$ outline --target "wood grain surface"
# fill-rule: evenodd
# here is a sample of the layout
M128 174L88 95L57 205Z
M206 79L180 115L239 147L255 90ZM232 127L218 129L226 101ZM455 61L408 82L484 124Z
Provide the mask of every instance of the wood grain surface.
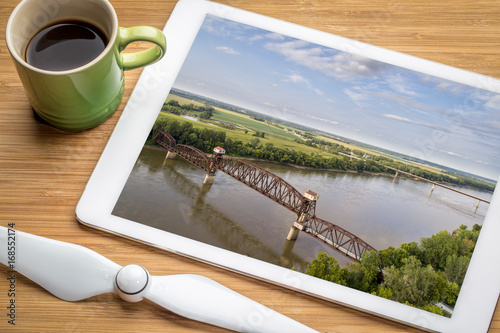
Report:
M143 264L153 275L184 273L202 274L321 332L420 332L412 328L351 309L303 295L168 253L82 226L75 220L75 208L84 188L141 72L136 70L126 72L126 89L124 98L117 111L109 120L95 129L74 133L58 130L39 121L34 115L9 55L5 42L5 23L18 0L2 0L0 7L0 138L0 225L5 226L14 222L16 229L59 240L83 245L122 265L133 263ZM265 15L490 76L500 78L500 0L495 0L406 0L401 2L378 0L272 0L260 1L226 0L219 2ZM8 324L9 287L8 268L0 266L0 331L9 332L225 332L225 330L185 319L162 309L147 301L136 304L124 302L116 295L108 294L73 303L61 301L19 274L16 275L16 326ZM162 30L176 2L168 0L145 1L112 0L122 27L149 24ZM489 332L500 333L500 311L497 307ZM148 47L141 42L130 46L131 52Z

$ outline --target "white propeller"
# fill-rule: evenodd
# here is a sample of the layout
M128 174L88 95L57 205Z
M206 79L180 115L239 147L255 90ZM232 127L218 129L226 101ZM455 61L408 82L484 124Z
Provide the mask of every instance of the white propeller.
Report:
M186 274L163 276L150 276L146 269L138 265L129 265L122 267L93 251L84 247L41 237L0 226L0 262L22 274L38 284L60 299L68 301L77 301L104 293L116 292L126 301L137 302L145 298L173 312L185 317L240 332L317 332L228 288L203 276ZM15 242L15 249L6 249Z

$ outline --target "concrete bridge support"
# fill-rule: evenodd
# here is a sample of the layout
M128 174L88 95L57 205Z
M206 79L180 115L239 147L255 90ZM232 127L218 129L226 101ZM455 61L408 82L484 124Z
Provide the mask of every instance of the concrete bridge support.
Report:
M207 173L203 182L203 184L210 184L210 185L214 183L215 177L215 173Z
M393 179L392 183L396 183L396 182L398 178L399 173L397 170L396 173Z
M429 197L430 198L435 188L435 184L433 184L433 185L430 192Z
M300 230L294 226L292 226L287 237L287 240L292 241L296 240L298 237Z
M177 155L176 153L169 151L168 151L162 164L162 166L165 166L166 161L169 159L174 159Z
M291 228L287 237L287 240L292 241L297 239L300 232L301 231L302 231L304 227L300 224L296 222L295 221Z

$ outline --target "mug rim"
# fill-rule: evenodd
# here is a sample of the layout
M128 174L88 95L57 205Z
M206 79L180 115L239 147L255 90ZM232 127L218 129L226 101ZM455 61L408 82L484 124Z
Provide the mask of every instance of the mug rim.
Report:
M12 40L12 26L18 15L18 12L28 3L37 0L22 0L14 9L10 15L6 27L6 44L10 54L22 66L39 73L49 75L65 75L80 72L92 66L106 56L113 49L119 28L117 15L111 3L107 0L92 0L101 3L111 12L112 26L112 32L106 47L98 56L91 61L81 66L72 69L60 71L47 70L36 67L28 63L17 51L14 46L14 42ZM38 30L39 31L55 22L56 21L50 21ZM101 29L103 27L97 26ZM91 23L96 25L96 23Z

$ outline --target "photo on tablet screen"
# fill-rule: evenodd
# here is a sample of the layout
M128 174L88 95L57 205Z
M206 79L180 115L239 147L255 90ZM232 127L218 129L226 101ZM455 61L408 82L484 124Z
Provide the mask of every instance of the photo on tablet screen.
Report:
M214 16L207 15L113 211L114 215L359 290L446 316L451 315L500 172L500 95L472 87Z

